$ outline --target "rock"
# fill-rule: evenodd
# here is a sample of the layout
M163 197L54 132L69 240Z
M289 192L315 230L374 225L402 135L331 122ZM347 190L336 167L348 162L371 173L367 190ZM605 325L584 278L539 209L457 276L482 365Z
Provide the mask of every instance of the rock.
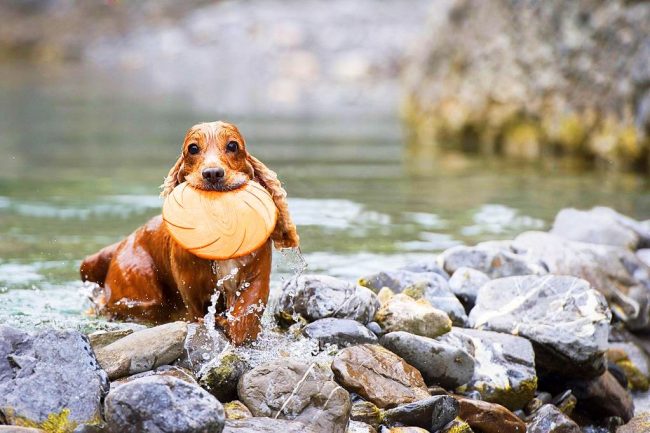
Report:
M252 414L248 408L240 401L236 400L224 404L225 416L227 420L239 420L251 418Z
M375 316L375 320L380 326L384 332L406 331L414 334L432 338L443 334L447 332L451 329L451 321L447 315L442 311L432 307L430 303L423 299L417 301L410 297L404 294L397 294L390 298L380 307Z
M179 358L183 353L185 338L187 334L187 324L183 322L174 322L136 332L97 350L96 353L98 361L102 367L108 374L111 380L153 369L162 365L170 364Z
M478 270L467 267L460 267L454 272L449 280L449 287L452 292L460 301L468 312L474 307L477 295L480 288L486 283L490 281L490 278L484 273Z
M388 430L388 433L429 433L429 431L425 429L418 427L409 426L405 426L403 427L395 427Z
M528 259L542 261L550 273L558 275L570 275L584 279L605 296L613 313L623 321L629 329L638 330L650 329L650 269L638 259L634 253L624 248L571 241L544 232L527 232L518 236L513 242L513 248Z
M268 417L297 420L317 431L326 431L334 433L344 433L351 407L349 394L334 381L330 369L320 364L300 362L288 359L272 361L261 365L243 375L239 381L238 392L240 399L249 409L255 417Z
M618 427L615 433L647 433L650 425L650 412L647 412L636 415L628 424Z
M614 363L623 370L632 390L647 391L649 387L648 377L650 376L650 362L645 352L635 344L631 342L610 342L607 353L607 357L609 361Z
M381 345L396 354L421 372L426 384L438 384L445 388L454 389L470 381L474 374L475 361L464 348L455 347L430 338L420 336L400 331L384 335L381 340Z
M293 323L295 314L302 316L307 322L330 317L355 320L365 324L372 321L379 306L376 295L368 289L333 277L320 275L302 275L287 281L283 286L282 293L275 314L279 319Z
M449 274L441 267L436 263L435 264L435 257L434 260L428 260L412 263L398 269L401 270L419 273L435 273L441 276L446 280L450 279L449 278Z
M456 418L448 424L438 431L441 433L474 433L470 426L465 422L459 418Z
M342 347L367 343L372 344L377 343L377 338L375 334L365 326L354 320L348 319L325 318L312 322L303 328L303 336L317 340L321 346L332 344Z
M593 209L585 211L569 208L561 210L557 215L550 233L569 240L597 244L616 246L633 250L650 245L650 231L640 223L607 207L594 207Z
M320 433L320 430L316 430L309 426L297 421L293 421L282 419L278 419L263 417L255 417L241 420L227 420L223 433Z
M384 412L383 423L389 426L407 425L420 427L430 431L437 431L450 422L458 416L458 404L455 399L449 396L442 396L440 395L431 397L395 407Z
M133 329L119 329L121 330L109 331L97 331L88 335L89 340L91 345L95 351L116 341L124 337L133 333Z
M173 377L165 376L150 376L131 381L120 386L110 392L106 398L105 407L106 420L113 431L123 433L139 433L146 432L193 433L197 432L216 433L221 433L224 427L225 419L224 410L220 402L207 392L199 387Z
M190 371L179 367L165 365L153 370L140 373L122 378L111 382L111 389L115 389L116 387L142 377L155 376L165 376L177 378L193 385L199 385Z
M526 338L532 342L535 350L537 367L567 375L575 375L581 377L594 377L604 372L606 360L604 355L607 345L611 315L604 297L592 288L587 281L567 276L524 276L493 280L481 288L475 308L470 312L470 320L475 328L515 334Z
M46 433L46 431L41 429L24 427L12 426L6 426L0 425L0 433Z
M467 423L474 430L484 433L526 433L526 424L515 415L503 406L478 400L474 400L458 397L459 407L459 417Z
M578 401L578 407L584 412L591 415L596 419L601 419L610 416L616 416L621 418L626 422L630 421L634 414L634 406L632 398L625 388L623 388L610 372L605 372L604 374L594 379L588 380L571 380L566 382L565 386L571 389Z
M191 370L195 375L200 375L201 371L205 365L214 359L216 355L221 353L230 345L230 341L220 329L212 329L208 330L206 325L193 323L188 325L187 335L184 344L184 349L182 355L175 363L175 365Z
M246 371L250 370L249 364L237 353L231 349L222 352L211 361L203 367L200 373L199 382L201 386L213 395L220 401L229 401L237 398L237 388L239 379Z
M350 421L347 428L346 433L377 433L375 428L367 424L357 421Z
M92 424L101 422L102 407L100 402L108 391L109 385L107 375L99 366L91 348L87 337L75 331L60 331L48 329L32 334L0 324L0 414L4 414L4 421L8 424L29 424L36 426L53 425L62 430L72 430L79 424Z
M546 404L539 409L532 418L528 425L527 433L581 433L580 427L571 419L565 415L554 406L550 404Z
M361 345L351 347L341 350L334 359L331 367L338 382L347 389L356 393L381 408L388 408L423 399L429 397L425 383L419 371L398 356L378 345Z
M530 415L534 413L546 404L550 403L552 399L552 395L547 392L539 392L535 397L528 402L524 408L525 414Z
M499 248L487 243L483 243L472 247L466 246L459 246L453 247L445 251L439 256L439 260L443 265L445 270L453 275L458 270L464 268L471 268L482 272L493 279L506 277L526 275L540 275L548 273L543 264L523 257L510 250L503 247Z
M379 324L373 321L367 324L366 326L374 335L379 337L379 336L383 335L383 331L379 325Z
M383 411L371 402L365 401L353 402L350 414L350 420L361 422L369 425L376 429L378 428L383 418Z
M466 393L473 391L479 391L482 400L503 405L511 410L521 409L530 400L534 397L537 386L537 376L535 368L535 355L531 343L525 338L496 332L457 328L453 328L451 332L438 338L440 342L465 351L471 356L475 364L472 377L461 387L457 391Z

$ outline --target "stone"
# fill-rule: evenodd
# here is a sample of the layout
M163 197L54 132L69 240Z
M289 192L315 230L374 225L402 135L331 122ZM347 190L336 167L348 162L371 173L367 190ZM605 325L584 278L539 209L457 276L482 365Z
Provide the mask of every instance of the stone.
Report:
M406 425L420 427L430 431L437 431L450 422L458 416L458 403L453 397L439 395L420 400L388 409L384 413L383 420L383 424L390 426Z
M360 344L373 344L378 342L376 335L368 328L355 320L347 319L326 318L320 319L309 324L303 328L302 333L307 337L317 340L321 346L332 344L343 347Z
M450 330L452 323L446 313L431 306L429 302L423 299L417 301L410 297L404 294L398 294L393 296L381 305L375 316L375 320L380 326L384 332L406 331L414 334L432 338L444 334Z
M650 428L650 412L645 412L635 416L635 417L626 424L617 428L616 433L647 433Z
M183 354L185 338L187 334L187 324L183 322L174 322L136 332L118 340L96 351L97 360L111 380L154 369L162 365L171 364Z
M320 433L322 430L316 430L309 426L297 421L293 421L282 419L278 419L263 417L255 417L241 420L227 420L223 433Z
M550 233L569 240L597 244L616 246L633 250L650 245L650 231L640 223L607 207L594 207L593 209L585 211L569 208L561 210L557 215Z
M351 420L361 422L369 425L376 429L379 428L383 418L383 411L371 402L362 400L353 403L351 408L350 417Z
M427 260L411 263L401 267L399 270L401 270L419 273L435 273L441 276L448 281L450 275L441 267L435 262L435 256L432 260Z
M476 329L490 330L522 336L531 341L535 350L536 367L566 375L575 375L581 377L596 377L604 371L606 361L605 357L611 314L604 298L600 293L592 289L588 281L568 276L551 276L512 277L493 280L481 288L475 308L470 312L470 321Z
M63 430L73 430L78 424L95 424L101 422L102 407L100 403L109 389L108 377L98 364L87 337L76 331L62 331L47 329L33 334L0 324L0 413L7 424L28 424L34 427L54 426Z
M0 433L46 433L46 431L41 429L25 427L11 426L6 426L0 425Z
M632 390L647 391L649 387L648 377L650 376L650 362L646 353L634 343L630 342L610 342L607 354L608 361L614 363L623 370Z
M302 275L285 281L275 314L280 319L287 322L295 321L294 315L298 315L311 322L316 320L330 317L355 320L365 324L372 321L379 306L379 302L375 294L368 289L337 278L321 275Z
M106 398L105 407L105 417L112 431L123 433L157 432L164 433L193 433L197 432L216 433L221 433L224 427L225 420L224 409L220 402L206 391L201 388L174 377L164 376L150 376L131 381L120 386L110 392Z
M456 418L449 423L441 429L440 429L438 433L474 433L470 426L465 422L459 418Z
M473 391L479 392L482 400L500 404L511 410L521 409L530 400L535 396L538 380L535 367L535 355L532 345L527 339L512 335L495 332L460 328L453 328L451 332L438 338L439 342L466 351L475 363L472 377L456 391L465 393Z
M464 348L459 348L433 339L412 334L402 331L387 333L381 339L381 345L402 358L411 365L420 371L427 385L436 384L448 389L454 389L470 381L474 374L475 361Z
M419 400L429 397L425 383L419 371L398 356L378 345L361 345L347 348L340 351L333 360L331 368L338 382L347 389L358 394L381 408L389 408Z
M539 408L530 421L528 425L527 433L581 433L580 427L570 418L564 414L554 406L550 404L546 404Z
M89 340L91 345L95 351L116 341L124 337L133 333L133 329L119 329L121 330L107 331L97 331L92 333L88 335Z
M478 270L467 267L460 267L453 273L448 282L450 290L460 301L468 312L474 307L476 299L479 289L485 284L490 281L490 278L484 273Z
M483 401L457 397L459 404L459 417L469 425L474 430L483 433L526 433L526 424L514 414L504 407L500 405Z
M168 376L177 378L193 385L198 385L196 379L190 371L180 367L165 365L152 370L140 373L134 375L121 378L111 382L111 389L139 378L151 376Z
M229 401L237 398L237 390L238 382L241 376L250 369L248 362L239 354L230 349L219 354L202 368L199 378L199 384L205 389L213 395L220 401Z
M343 433L346 427L351 407L350 397L347 391L339 386L333 379L329 367L314 363L308 363L288 359L271 361L260 365L243 375L238 383L238 396L255 417L268 417L286 419L299 421L317 431L326 431L334 433Z
M590 380L573 380L567 381L564 385L572 391L578 401L578 407L584 412L591 415L596 419L601 419L610 416L620 417L626 422L630 421L634 414L634 404L631 396L627 390L621 386L611 373L608 371L598 377Z
M375 428L367 424L357 421L350 421L347 428L346 433L377 433L377 432Z
M199 324L193 323L187 325L187 333L184 344L184 349L180 358L174 364L192 371L196 375L200 375L204 366L210 362L219 354L223 352L226 348L230 346L230 341L220 329L208 329L205 324Z
M429 433L429 431L423 428L410 426L403 426L401 427L396 427L389 429L388 428L388 433Z
M515 276L530 275L542 275L548 273L543 264L526 258L517 254L509 248L495 246L487 243L483 243L475 246L459 246L453 247L445 251L440 255L438 260L443 264L445 270L453 275L458 269L467 268L471 268L482 272L492 279Z
M245 419L252 418L252 414L248 408L239 400L235 400L224 404L225 416L227 420L240 420Z

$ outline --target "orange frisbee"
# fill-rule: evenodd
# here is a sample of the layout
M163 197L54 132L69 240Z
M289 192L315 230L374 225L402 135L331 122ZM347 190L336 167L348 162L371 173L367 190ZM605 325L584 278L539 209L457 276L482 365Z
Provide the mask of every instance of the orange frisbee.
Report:
M162 212L163 219L170 234L181 246L197 256L205 259L218 260L234 258L248 254L261 246L270 236L275 226L277 218L277 209L269 193L258 183L249 181L246 185L233 191L224 192L200 190L192 187L185 182L178 185L165 199Z

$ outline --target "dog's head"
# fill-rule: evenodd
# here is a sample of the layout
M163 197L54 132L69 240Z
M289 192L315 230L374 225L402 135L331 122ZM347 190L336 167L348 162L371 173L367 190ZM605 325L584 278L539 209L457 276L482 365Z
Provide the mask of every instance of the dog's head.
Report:
M179 184L185 181L195 188L216 191L229 191L241 187L249 180L255 180L269 191L278 209L278 219L272 238L277 248L298 247L299 238L290 217L286 201L286 193L275 173L246 151L245 141L236 126L225 122L218 121L194 125L188 130L185 136L180 156L168 174L162 186L161 196L165 197Z

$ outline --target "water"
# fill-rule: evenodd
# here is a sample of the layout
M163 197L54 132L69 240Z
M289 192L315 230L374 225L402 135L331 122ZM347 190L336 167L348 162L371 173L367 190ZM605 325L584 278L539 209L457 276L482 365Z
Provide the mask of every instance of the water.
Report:
M507 238L525 230L547 228L558 209L567 206L587 207L603 203L642 220L650 216L650 187L642 176L575 171L561 165L534 166L418 151L405 145L398 120L389 117L284 119L275 117L255 118L231 118L218 111L218 100L213 112L195 112L183 98L148 94L119 84L119 77L104 77L92 72L64 69L33 71L0 66L0 322L30 328L42 326L75 327L86 330L119 326L83 315L87 307L77 270L81 258L126 235L161 210L158 186L178 154L185 130L195 122L220 118L237 123L246 137L250 151L278 172L289 193L291 211L300 231L302 252L308 266L305 272L322 272L350 279L429 256L456 244ZM276 254L272 290L303 266L296 258Z

